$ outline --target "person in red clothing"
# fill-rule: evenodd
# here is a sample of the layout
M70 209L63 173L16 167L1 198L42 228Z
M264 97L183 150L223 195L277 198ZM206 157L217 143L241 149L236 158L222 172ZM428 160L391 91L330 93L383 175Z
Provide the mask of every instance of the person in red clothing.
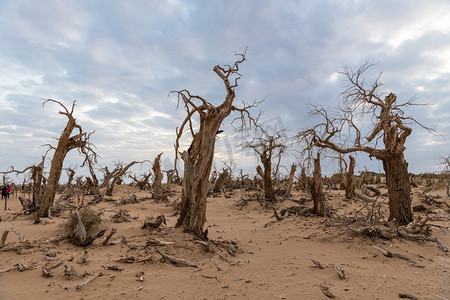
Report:
M8 199L10 198L11 188L8 184L6 191L6 195Z

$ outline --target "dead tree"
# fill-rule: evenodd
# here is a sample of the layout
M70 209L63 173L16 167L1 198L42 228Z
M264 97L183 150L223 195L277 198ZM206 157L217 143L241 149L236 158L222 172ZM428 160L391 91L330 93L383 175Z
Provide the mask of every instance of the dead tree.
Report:
M240 184L240 188L246 188L246 183L250 181L249 176L248 174L244 174L243 169L239 169L239 175L238 180Z
M285 193L285 197L290 197L291 193L291 189L293 184L294 179L297 166L296 164L292 164L289 176L287 187Z
M233 190L233 175L235 171L236 167L236 164L234 160L230 160L229 162L225 161L223 163L225 169L227 170L228 174L228 178L227 178L225 186L231 191Z
M406 224L413 220L411 205L409 176L407 169L408 165L404 156L406 138L411 134L412 130L407 124L414 122L420 125L414 118L404 115L404 107L414 105L414 99L401 103L397 103L397 96L392 93L384 97L378 90L382 85L379 81L380 76L368 86L363 78L364 74L372 65L366 63L355 71L346 67L342 73L349 82L349 86L341 95L341 104L334 110L327 110L321 106L310 106L310 115L321 119L318 124L299 133L297 137L309 147L313 146L324 149L330 149L343 154L362 151L382 161L386 177L389 199L390 220L395 219L401 224ZM359 126L367 119L373 126L368 132ZM382 143L385 147L378 147Z
M112 196L113 190L116 184L118 183L122 176L124 176L133 165L137 164L141 164L147 161L148 160L143 160L145 161L133 161L129 163L129 164L125 166L124 167L122 163L117 163L115 170L111 173L112 175L110 179L111 181L110 183L108 180L107 187L105 194L107 196Z
M91 153L86 152L86 149L82 148L81 151L84 154L85 158L84 162L82 163L81 167L84 167L87 163L91 178L86 177L86 186L89 190L89 194L92 195L96 196L100 195L100 187L99 182L94 169L94 164L98 163L97 162L97 154L94 152L89 152Z
M45 184L44 189L36 204L39 208L35 217L35 221L38 222L40 218L47 215L49 209L53 204L63 166L64 160L68 152L74 149L85 149L85 153L89 153L93 152L90 141L89 142L90 135L82 130L81 126L76 123L76 119L73 117L73 113L75 105L75 100L73 103L70 111L59 101L51 99L47 99L43 103L44 106L47 102L55 103L61 106L62 110L59 111L59 114L66 116L68 120L65 127L58 140L58 143L56 147L49 145L51 150L55 150L51 162L50 170L46 186Z
M285 151L287 147L283 141L282 131L277 132L277 136L272 136L261 130L261 136L254 137L252 141L248 141L244 143L244 147L247 148L253 149L259 158L264 168L257 169L258 174L262 176L263 180L264 194L266 200L275 201L275 192L273 186L272 176L277 174L272 172L272 161L276 159L278 160L278 163L276 169L277 170L282 155Z
M313 172L313 176L310 182L310 191L313 202L314 203L313 212L314 213L320 216L324 216L325 210L325 196L323 191L322 182L321 168L320 161L320 153L317 153L317 158L313 159L314 163L313 164L314 167Z
M308 178L306 174L306 170L305 166L302 166L301 169L301 173L299 178L298 179L301 191L306 192L307 192L308 182Z
M166 173L167 183L167 190L170 191L171 189L171 185L174 179L174 177L176 174L176 173L175 169L172 169L168 170L162 171Z
M162 191L162 180L161 161L162 152L155 157L154 162L152 168L154 181L153 188L154 191L153 196L154 199L158 199L161 197Z
M446 191L447 197L450 197L450 154L447 158L443 157L442 159L442 163L444 167L444 169L442 173L443 176L446 181Z
M221 191L225 191L227 187L230 187L231 183L230 177L231 178L229 171L225 168L223 168L221 174L220 172L217 178L214 182L213 193L220 193Z
M119 162L115 164L115 168L111 171L109 170L108 166L101 168L102 173L103 171L103 177L101 185L100 183L100 188L105 188L106 186L106 190L108 190L112 178L120 171L122 167L122 163Z
M200 96L193 95L187 90L173 91L178 97L178 105L182 103L186 111L187 115L176 132L177 136L175 146L176 156L180 155L184 162L184 173L182 185L182 197L180 209L180 215L177 221L177 226L182 226L186 231L191 232L203 238L207 238L207 231L203 232L203 227L206 220L206 215L207 193L209 184L209 180L214 154L216 136L224 119L234 111L240 112L242 123L247 117L254 121L250 116L248 109L257 103L250 105L244 104L244 108L239 108L233 105L235 97L235 89L238 85L239 73L239 65L245 61L245 53L236 55L240 58L232 65L223 66L217 65L212 69L223 82L226 90L226 97L222 104L215 106ZM180 152L180 139L186 131L190 132L192 140L188 149ZM194 128L194 121L197 121L198 127Z
M145 190L149 188L151 186L150 181L150 177L151 179L153 175L150 171L148 172L143 174L138 177L137 175L129 174L129 177L134 180L135 185L141 190Z
M354 195L354 187L353 180L354 176L355 160L353 156L349 156L350 162L348 166L348 168L346 176L345 195L346 198L348 199L352 199Z

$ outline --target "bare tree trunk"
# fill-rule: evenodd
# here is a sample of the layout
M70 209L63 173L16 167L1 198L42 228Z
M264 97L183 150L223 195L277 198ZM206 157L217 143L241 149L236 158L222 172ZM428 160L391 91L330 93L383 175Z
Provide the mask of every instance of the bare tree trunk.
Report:
M320 158L320 154L318 154L316 159L314 159L314 168L312 181L310 187L311 194L314 205L313 212L318 215L323 217L325 210L325 196L323 192L322 181L321 171Z
M300 186L302 191L305 192L307 191L308 183L308 179L306 175L306 172L304 167L303 166L301 170L300 181Z
M350 156L350 161L346 178L345 197L348 199L352 199L354 196L354 186L353 182L354 176L355 160L353 156Z
M271 201L275 200L275 194L273 186L272 177L272 168L271 159L266 157L264 154L262 157L261 155L261 161L263 165L264 171L263 175L264 175L263 179L263 183L265 198L267 200L271 200Z
M203 232L203 227L206 220L206 214L207 194L209 183L209 175L211 171L214 152L215 136L216 133L220 124L215 128L207 127L205 131L209 131L205 135L209 136L209 139L203 139L203 145L207 140L210 142L202 147L202 155L203 159L198 159L194 160L186 150L181 155L184 162L184 174L182 186L182 197L180 215L177 221L177 226L183 226L186 231L191 232L204 238L207 238L207 231Z
M286 190L285 197L290 197L292 186L294 180L296 169L297 168L296 164L292 164L291 169L287 186Z
M411 203L410 190L411 192L409 177L407 168L408 164L405 159L402 151L401 153L392 155L383 160L383 165L386 175L386 182L388 187L390 218L390 220L395 219L401 224L407 224L413 221L413 215L411 207Z
M161 192L162 188L161 185L162 181L161 162L161 155L164 153L161 153L156 156L153 164L152 169L154 173L154 185L153 183L154 193L153 198L158 200L161 196Z
M32 204L33 210L37 210L39 207L39 200L41 197L41 191L43 180L43 171L45 159L44 155L41 162L37 166L33 166L32 171L32 177L33 181L32 190Z

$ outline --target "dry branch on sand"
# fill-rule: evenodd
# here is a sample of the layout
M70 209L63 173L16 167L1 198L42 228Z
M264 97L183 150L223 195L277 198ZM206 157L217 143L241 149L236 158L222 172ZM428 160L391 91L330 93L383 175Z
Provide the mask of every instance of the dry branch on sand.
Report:
M103 275L104 274L100 273L96 275L94 275L90 278L84 282L76 286L76 289L79 290L80 290L88 284L94 280L98 277L103 276Z
M164 253L157 249L156 248L156 252L160 254L163 257L161 258L177 266L182 267L195 267L196 269L197 265L196 264L190 261L183 259L177 258L173 256L168 255Z

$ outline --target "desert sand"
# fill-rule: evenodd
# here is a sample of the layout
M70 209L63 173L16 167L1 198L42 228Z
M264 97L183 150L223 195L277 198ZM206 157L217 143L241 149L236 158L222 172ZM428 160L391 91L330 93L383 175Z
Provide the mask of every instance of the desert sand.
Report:
M117 232L110 240L117 244L103 245L101 237L88 247L78 247L60 236L69 211L54 219L43 218L39 224L34 224L32 216L23 214L18 198L9 198L7 211L3 211L4 201L0 202L0 234L7 230L14 230L24 235L25 241L21 242L16 233L10 231L4 247L0 248L0 300L25 299L327 299L323 290L327 290L338 299L399 299L399 295L416 297L420 299L450 299L450 257L448 252L444 252L433 242L420 242L397 238L392 240L356 235L344 226L332 226L325 217L291 215L278 222L273 216L273 211L258 201L250 201L244 207L236 207L236 203L248 192L237 190L231 195L208 198L206 229L208 228L210 242L206 244L196 241L194 237L174 227L178 216L172 215L176 207L149 199L133 204L117 205L121 197L133 193L139 198L150 197L149 192L123 185L114 189L113 200L90 206L92 210L103 212L102 217L109 228L116 228ZM443 207L432 207L433 215L440 220L429 222L445 228L432 227L432 237L436 237L445 246L450 247L449 222L449 208ZM326 190L329 205L337 210L337 214L354 214L359 207L357 201L344 201L341 191ZM163 213L168 223L157 230L140 229L146 217L155 217ZM196 267L181 267L164 260L157 251L193 263ZM124 208L132 218L131 222L114 223L109 217ZM278 209L295 205L305 196L297 190L291 198L298 201L284 200L277 204ZM411 260L384 256L376 247L403 255ZM43 269L61 261L60 265L52 270L52 277L42 277ZM445 190L432 190L431 195L441 195L440 201L449 203L450 199L445 197ZM413 205L422 204L419 195L423 187L414 190ZM344 271L345 279L340 278L334 266ZM66 266L77 275L65 275ZM77 290L78 285L91 279L89 283ZM179 186L178 191L171 199L179 199ZM88 256L85 262L81 263L86 250ZM312 206L312 202L307 199L303 204ZM19 266L33 269L20 271ZM319 268L312 260L319 262L323 269ZM387 203L386 196L378 199Z

